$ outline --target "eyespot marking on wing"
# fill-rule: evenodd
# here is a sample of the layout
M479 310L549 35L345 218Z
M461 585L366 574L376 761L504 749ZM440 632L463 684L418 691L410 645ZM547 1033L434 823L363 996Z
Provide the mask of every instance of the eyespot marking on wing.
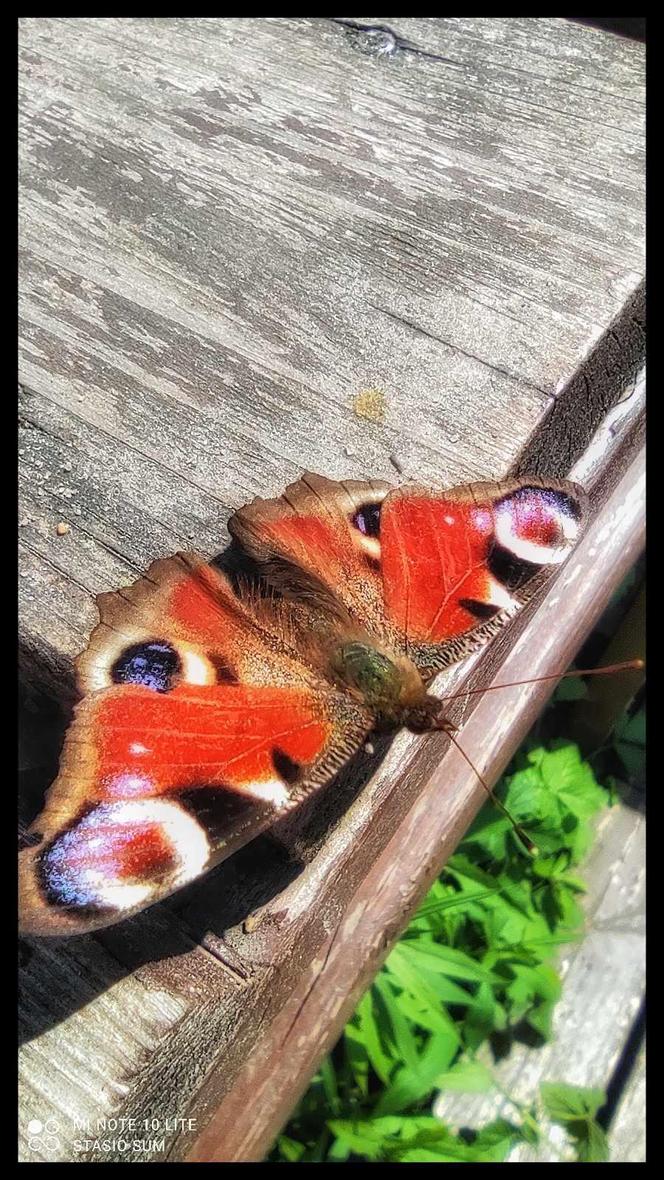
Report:
M371 537L378 537L380 529L380 525L381 503L367 503L358 509L354 514L352 518L353 525L364 535Z
M115 661L111 669L111 680L116 684L127 684L140 685L162 693L170 691L182 671L182 662L176 649L169 643L161 640L152 640L136 643L124 649Z
M379 535L380 529L381 502L368 502L355 511L351 517L351 523L355 531L356 542L368 558L375 562L379 561L381 551Z
M495 537L498 545L509 552L517 561L536 566L561 563L567 557L579 534L581 523L581 507L572 495L562 489L526 486L517 489L502 498L494 505Z
M130 910L147 902L158 893L178 888L204 871L210 852L207 836L201 826L177 801L154 799L105 803L92 808L52 842L39 858L39 876L43 893L50 904L80 912L95 909Z

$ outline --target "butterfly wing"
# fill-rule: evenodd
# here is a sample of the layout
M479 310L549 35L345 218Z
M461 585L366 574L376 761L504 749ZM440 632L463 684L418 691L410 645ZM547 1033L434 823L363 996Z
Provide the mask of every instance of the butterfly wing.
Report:
M558 565L570 554L583 525L586 498L582 488L567 481L529 480L475 483L440 493L406 486L393 491L383 502L380 526L382 575L386 618L425 677L478 648L512 617Z
M256 500L233 517L229 527L247 549L281 580L283 563L294 571L289 575L297 592L299 568L324 588L320 591L338 602L366 632L394 650L409 655L426 678L480 646L518 610L548 574L567 557L583 525L585 494L581 488L567 481L521 480L475 483L440 492L408 484L395 489L384 483L334 482L308 474L276 501Z
M380 549L377 534L381 506L391 486L383 481L335 481L307 472L302 479L286 488L282 496L273 500L256 499L233 515L229 522L229 530L247 552L262 564L267 574L281 590L301 598L313 598L333 614L346 613L363 627L369 623L375 630L383 615L383 586L379 559Z
M100 622L79 662L79 679L85 694L67 734L58 776L32 829L34 843L20 854L20 906L23 931L41 934L78 933L107 925L168 895L222 860L328 780L361 743L372 721L352 700L319 679L290 649L277 620L270 631L237 598L221 574L195 557L182 555L154 564L145 577L127 589L100 598Z

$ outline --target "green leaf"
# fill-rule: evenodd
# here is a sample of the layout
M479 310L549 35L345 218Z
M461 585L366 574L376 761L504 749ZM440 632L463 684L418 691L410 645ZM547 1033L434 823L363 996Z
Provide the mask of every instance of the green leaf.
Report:
M328 1125L337 1137L345 1142L355 1154L374 1161L383 1160L390 1162L499 1162L505 1159L512 1145L521 1139L520 1131L503 1120L498 1120L484 1128L470 1141L453 1134L439 1119L423 1116L385 1116L366 1120L335 1120Z
M419 1043L408 1022L405 1018L390 984L385 972L381 972L375 981L374 988L378 1001L383 1007L385 1019L389 1022L389 1029L392 1037L397 1059L402 1061L408 1067L414 1069L418 1066Z
M579 1162L606 1162L609 1158L609 1147L607 1137L595 1118L598 1111L606 1102L606 1094L602 1090L570 1085L565 1083L543 1083L539 1086L545 1112L550 1119L564 1127L575 1149Z
M547 753L542 760L541 769L543 781L569 809L579 819L588 819L605 804L606 798L602 788L597 784L592 770L588 763L582 761L578 747L573 744L566 744L558 749Z
M408 1144L397 1156L390 1151L390 1158L403 1162L500 1162L504 1160L513 1146L523 1138L519 1130L501 1118L483 1128L471 1138L451 1135L448 1131L435 1138L433 1132L420 1131L415 1143Z
M444 1124L431 1116L402 1116L388 1115L362 1119L333 1120L328 1125L333 1134L350 1148L353 1153L372 1160L384 1159L395 1162L403 1159L409 1150L416 1150L419 1145L434 1151L437 1145L454 1144L456 1139Z
M440 1089L461 1093L486 1093L495 1085L492 1071L480 1061L466 1059L458 1062L449 1070L438 1077L437 1084Z
M370 1061L365 1042L360 1030L355 1023L349 1022L344 1031L344 1043L346 1060L357 1090L362 1098L367 1099L369 1094ZM337 1114L341 1113L340 1103L330 1101L329 1106L332 1113Z
M529 767L514 775L509 781L505 799L507 808L516 820L526 825L538 824L538 830L544 825L557 826L560 821L560 811L557 799L543 780L540 768Z
M490 893L498 892L499 886L495 876L479 867L466 855L458 851L447 862L445 873L450 873L461 882L469 881L481 885Z
M443 1037L434 1034L430 1037L415 1066L401 1068L397 1070L390 1085L383 1093L376 1104L375 1109L376 1114L390 1114L403 1111L417 1104L431 1093L437 1086L438 1080L449 1068L458 1048L459 1038Z
M553 1018L555 1006L555 1001L544 1001L532 1007L525 1018L527 1022L541 1037L545 1041L551 1040L553 1033Z
M350 1146L341 1139L335 1139L327 1153L327 1162L346 1162L352 1153Z
M482 1128L476 1135L472 1142L472 1146L478 1154L478 1158L482 1161L491 1162L498 1162L505 1159L510 1150L520 1142L528 1142L528 1136L521 1127L517 1127L504 1119L500 1118Z
M541 1082L540 1092L545 1111L552 1121L563 1124L581 1119L593 1119L597 1112L606 1102L606 1095L604 1091L561 1083Z
M319 1071L323 1087L324 1093L331 1110L336 1113L340 1108L339 1096L335 1071L331 1056L327 1056L321 1064Z
M379 1014L380 1010L374 1003L374 997L373 988L366 992L356 1010L352 1025L346 1027L346 1037L348 1038L350 1028L354 1029L352 1035L354 1040L361 1040L371 1065L379 1079L386 1085L394 1068L394 1059L385 1050L381 1029Z
M277 1141L277 1149L285 1161L290 1162L297 1162L301 1159L305 1152L305 1145L282 1134Z
M567 1129L571 1136L575 1146L579 1162L605 1162L609 1160L610 1154L609 1144L606 1134L595 1120L578 1124L569 1124Z
M506 858L508 838L512 830L508 820L497 813L493 805L487 804L480 812L469 829L459 847L466 854L470 854L470 850L475 848L485 853L489 858L500 861Z
M414 997L407 992L402 992L398 999L399 1006L402 1012L406 1017L420 1028L436 1034L451 1037L454 1045L458 1045L458 1036L454 1023L451 1019L447 1009L444 1005L435 1006L424 1001L418 997Z
M412 925L422 918L441 915L449 911L464 909L469 903L480 901L492 896L498 891L495 886L490 889L461 892L453 897L423 904L414 917Z
M403 1120L396 1117L384 1117L371 1119L343 1120L337 1119L328 1121L327 1126L331 1132L356 1154L363 1156L369 1159L380 1159L383 1155L390 1137L396 1135Z
M505 1029L506 1019L504 1009L497 1001L493 991L487 984L481 984L472 1003L468 1008L463 1025L463 1038L465 1046L473 1052L493 1031Z
M403 941L396 946L388 960L388 964L395 954L401 963L405 957L415 969L439 972L460 980L479 982L493 982L493 974L483 968L465 952L448 946L444 946L424 938L420 938L415 942Z
M432 964L431 958L417 953L419 948L424 940L419 940L417 945L409 941L402 940L392 951L385 965L385 970L396 978L400 984L422 1003L430 1005L440 1012L442 1003L452 1003L467 1004L470 999L470 994L454 982L442 971L440 962Z

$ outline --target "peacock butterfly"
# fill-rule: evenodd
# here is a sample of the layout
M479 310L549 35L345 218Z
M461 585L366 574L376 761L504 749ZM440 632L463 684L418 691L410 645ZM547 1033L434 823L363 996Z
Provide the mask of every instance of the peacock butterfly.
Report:
M440 701L426 690L436 672L481 646L521 607L545 576L566 558L582 529L586 494L575 484L536 478L471 484L442 492L411 485L331 480L307 473L275 500L256 499L231 517L229 531L261 571L260 583L235 586L215 567L188 553L155 562L131 587L98 597L100 621L77 665L82 698L67 734L59 772L18 862L21 930L34 935L74 935L107 926L165 897L220 862L331 779L376 728L423 731L445 727Z

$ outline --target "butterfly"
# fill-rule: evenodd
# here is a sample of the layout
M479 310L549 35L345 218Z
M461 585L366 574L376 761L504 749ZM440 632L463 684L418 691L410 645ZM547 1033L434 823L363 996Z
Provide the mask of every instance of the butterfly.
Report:
M426 690L435 673L485 644L569 554L584 524L586 496L577 484L536 478L467 484L447 491L375 481L332 481L308 472L275 500L256 499L232 515L228 528L260 576L232 581L215 566L188 552L157 561L133 585L98 597L100 621L76 665L81 698L66 736L59 771L18 861L21 930L36 935L80 934L115 923L171 894L216 865L330 781L375 730L446 728L440 701Z

